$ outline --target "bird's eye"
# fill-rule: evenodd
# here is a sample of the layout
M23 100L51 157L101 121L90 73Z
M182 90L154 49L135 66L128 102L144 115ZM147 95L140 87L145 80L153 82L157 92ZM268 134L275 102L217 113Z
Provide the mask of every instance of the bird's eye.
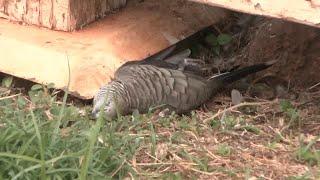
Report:
M110 104L110 101L107 101L106 103L105 101L104 108L105 109L109 108Z

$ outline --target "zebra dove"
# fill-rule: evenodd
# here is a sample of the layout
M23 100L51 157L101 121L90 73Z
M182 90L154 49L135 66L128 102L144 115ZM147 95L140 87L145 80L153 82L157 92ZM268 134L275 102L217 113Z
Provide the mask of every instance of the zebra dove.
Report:
M275 62L268 62L247 67L209 77L204 77L192 71L187 71L186 66L198 67L202 66L199 61L186 58L190 55L190 50L184 51L175 56L167 58L172 49L165 51L153 60L139 61L129 62L121 66L115 73L114 79L106 85L100 88L100 89L94 98L92 115L98 118L100 110L103 110L106 116L112 119L117 117L117 115L127 115L137 110L141 113L147 113L150 107L163 106L179 114L186 113L200 106L212 97L222 88L227 85L248 75L265 69L271 66Z

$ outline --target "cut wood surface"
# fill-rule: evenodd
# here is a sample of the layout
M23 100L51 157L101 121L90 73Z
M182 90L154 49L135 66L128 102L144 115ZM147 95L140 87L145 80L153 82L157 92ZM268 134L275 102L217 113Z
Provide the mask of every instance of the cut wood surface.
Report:
M147 57L171 45L175 40L180 40L193 33L207 26L222 20L227 17L228 13L223 9L190 2L183 4L179 1L166 1L150 0L139 3L134 1L129 1L128 5L120 12L113 14L102 20L91 24L82 30L74 32L67 32L51 31L47 29L33 26L23 26L12 23L4 19L0 20L0 71L43 84L54 83L57 88L62 88L67 86L68 82L68 71L67 54L70 64L71 75L70 79L71 83L69 88L72 94L85 99L93 98L93 96L101 86L109 81L117 67L129 60L139 59Z
M253 14L266 16L284 19L285 20L292 21L309 25L314 26L320 28L320 0L281 0L277 1L267 0L190 0L192 1L200 3L208 4L242 12Z
M81 28L85 25L94 21L100 17L103 17L114 10L122 7L126 5L126 0L0 0L0 17L15 21L21 22L25 24L36 25L49 28L54 30L71 31Z

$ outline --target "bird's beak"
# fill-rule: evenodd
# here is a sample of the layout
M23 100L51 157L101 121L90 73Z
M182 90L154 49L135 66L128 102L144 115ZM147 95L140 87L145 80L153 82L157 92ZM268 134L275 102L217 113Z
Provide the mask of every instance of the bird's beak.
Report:
M99 111L94 109L91 114L91 116L95 119L97 119L99 115Z

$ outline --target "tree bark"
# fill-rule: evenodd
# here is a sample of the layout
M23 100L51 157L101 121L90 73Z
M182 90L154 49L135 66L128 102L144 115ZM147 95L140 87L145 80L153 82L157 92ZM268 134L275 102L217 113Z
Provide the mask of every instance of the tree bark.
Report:
M37 25L43 27L55 30L67 31L71 31L82 28L84 26L97 19L105 16L109 13L126 5L126 0L0 0L0 16L7 19L24 23L32 25Z

